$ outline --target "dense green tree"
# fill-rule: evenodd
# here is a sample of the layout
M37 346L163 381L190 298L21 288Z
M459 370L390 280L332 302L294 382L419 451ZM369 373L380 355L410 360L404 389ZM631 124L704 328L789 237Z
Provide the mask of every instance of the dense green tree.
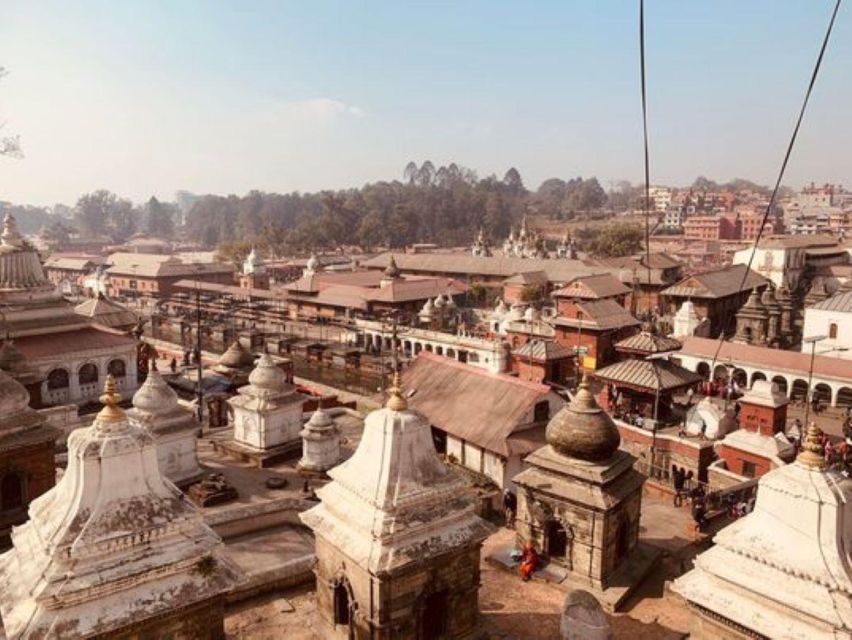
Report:
M146 228L148 233L154 236L165 238L170 238L174 231L174 221L172 212L170 207L160 202L156 197L152 196L146 204L145 209L147 219L146 224Z
M134 208L130 201L119 197L115 194L106 190L100 190L81 196L75 207L74 215L75 221L81 233L88 235L108 235L118 242L124 241L135 231L137 221L140 217L140 211Z
M644 241L644 230L640 224L620 224L614 223L594 231L587 229L578 230L578 235L581 239L581 246L597 257L621 257L635 254L642 250Z

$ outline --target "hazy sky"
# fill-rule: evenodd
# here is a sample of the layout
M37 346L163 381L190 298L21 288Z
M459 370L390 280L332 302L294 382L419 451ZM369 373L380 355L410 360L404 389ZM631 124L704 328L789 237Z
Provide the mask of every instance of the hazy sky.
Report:
M0 64L11 72L0 81L0 120L8 133L19 133L27 156L22 160L0 159L0 199L36 204L71 203L83 192L105 187L138 201L153 195L170 199L178 188L200 193L241 193L254 189L280 192L345 187L400 177L407 160L462 163L483 175L517 166L529 187L552 176L597 175L606 187L609 180L640 180L642 172L637 21L638 1L604 0L508 3L495 1L410 2L306 1L281 2L4 0L0 5ZM647 0L647 21L652 181L683 185L701 174L721 180L737 176L769 183L777 171L834 2L826 0ZM852 12L847 4L841 11L785 183L797 186L809 180L852 182L852 81Z

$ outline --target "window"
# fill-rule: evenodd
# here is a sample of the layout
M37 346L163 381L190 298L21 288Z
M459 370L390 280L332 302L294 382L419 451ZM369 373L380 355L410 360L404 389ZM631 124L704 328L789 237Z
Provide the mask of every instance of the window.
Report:
M747 461L743 461L742 468L742 475L749 478L754 478L756 473L756 467L755 463Z
M831 323L829 327L829 335L828 337L832 339L836 339L837 338L838 330L838 325L835 323Z
M137 289L138 285L136 280L130 280L129 283L129 288L134 290Z
M124 361L119 359L114 359L109 362L108 367L108 372L115 378L124 378L126 375L126 369Z
M80 384L98 383L99 374L97 366L89 362L81 367L78 374Z

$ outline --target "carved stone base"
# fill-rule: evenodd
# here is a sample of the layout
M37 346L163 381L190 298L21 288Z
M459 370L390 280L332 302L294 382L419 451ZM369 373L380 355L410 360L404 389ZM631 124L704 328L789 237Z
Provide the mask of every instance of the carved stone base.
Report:
M188 497L196 506L203 507L215 506L235 499L239 496L236 489L228 483L223 474L214 474L209 475L201 481L191 486L187 492Z
M269 467L286 460L291 459L301 454L302 446L301 438L293 441L267 449L261 450L252 448L232 440L210 440L214 450L244 462L249 462L261 468Z

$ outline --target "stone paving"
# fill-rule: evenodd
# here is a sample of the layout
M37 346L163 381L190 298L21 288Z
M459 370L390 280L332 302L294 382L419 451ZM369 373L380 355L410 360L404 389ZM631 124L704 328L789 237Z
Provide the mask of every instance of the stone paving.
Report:
M625 606L623 612L610 617L616 638L629 638L633 640L674 640L686 637L689 621L688 612L680 601L666 593L665 583L689 568L696 549L685 536L690 520L688 508L676 509L666 502L643 496L642 540L658 546L664 551L662 560ZM492 640L553 640L559 637L559 617L565 593L558 587L542 581L522 582L518 574L498 568L482 560L482 586L479 593L482 629L485 638ZM284 637L295 640L321 640L315 631L317 616L313 588L303 587L255 599L230 607L225 621L228 640L271 640ZM515 532L502 528L485 541L482 558L511 542Z

